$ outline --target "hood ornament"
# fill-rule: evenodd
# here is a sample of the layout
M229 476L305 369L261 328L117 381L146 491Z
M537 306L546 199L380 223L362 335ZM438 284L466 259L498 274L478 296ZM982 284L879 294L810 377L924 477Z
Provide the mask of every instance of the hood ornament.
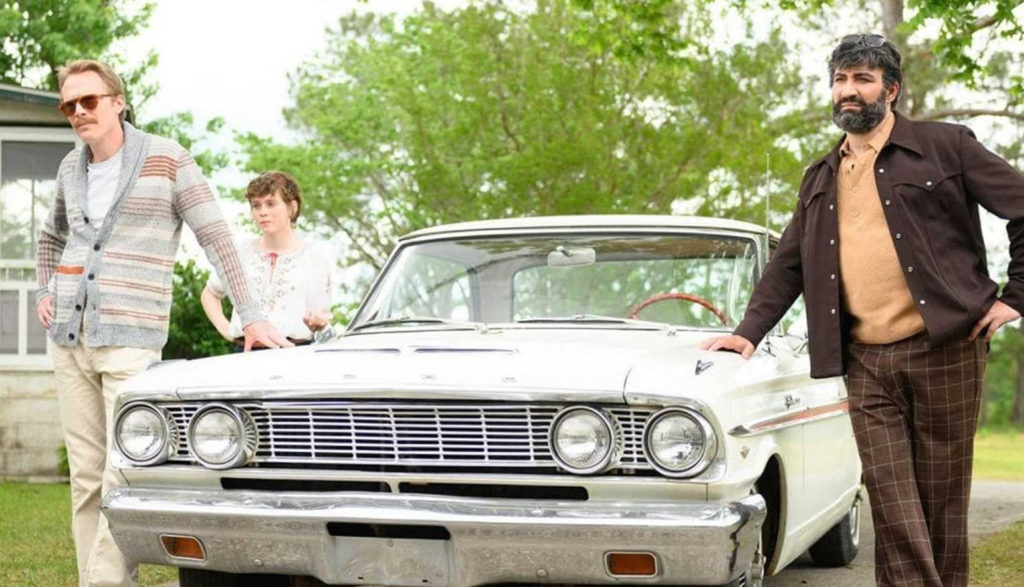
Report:
M695 371L695 375L699 375L714 365L713 361L703 361L698 359L696 364Z

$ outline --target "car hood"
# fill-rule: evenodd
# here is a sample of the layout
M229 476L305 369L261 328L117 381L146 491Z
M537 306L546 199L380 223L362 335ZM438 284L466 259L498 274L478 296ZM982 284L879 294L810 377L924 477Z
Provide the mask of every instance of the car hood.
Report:
M390 396L440 391L463 398L475 394L498 399L533 398L537 392L552 393L552 397L585 401L621 401L631 389L694 393L726 375L731 380L746 363L733 354L702 351L695 347L708 333L671 333L659 330L582 328L508 329L486 331L444 330L387 332L350 335L328 344L159 364L131 381L130 391L150 390L173 393L182 398L216 391L242 397L255 390L275 391L288 397L319 396L330 390L369 394L385 392ZM698 362L706 368L698 373Z

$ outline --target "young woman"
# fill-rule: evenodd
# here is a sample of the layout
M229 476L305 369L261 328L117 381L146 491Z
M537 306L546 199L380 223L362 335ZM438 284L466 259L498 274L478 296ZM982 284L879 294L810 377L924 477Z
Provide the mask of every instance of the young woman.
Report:
M333 259L324 245L305 242L296 236L293 229L301 211L301 199L298 185L292 177L284 172L271 171L263 173L249 183L246 192L252 218L263 234L239 245L240 260L251 282L263 313L279 332L296 344L307 344L312 341L313 333L328 326L330 319ZM222 336L236 343L244 340L238 317L233 315L230 322L225 316L220 302L227 292L215 273L211 275L201 295L201 302L208 318Z

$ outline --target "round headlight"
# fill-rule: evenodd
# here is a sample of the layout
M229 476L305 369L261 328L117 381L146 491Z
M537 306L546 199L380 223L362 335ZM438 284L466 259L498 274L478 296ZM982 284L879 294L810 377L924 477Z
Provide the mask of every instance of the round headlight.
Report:
M717 448L717 438L709 422L700 415L677 408L668 408L653 415L648 423L645 438L645 451L651 465L660 472L668 476L693 476L704 470L713 458Z
M257 441L255 425L249 415L230 406L222 404L210 404L199 409L192 418L189 427L188 436L190 452L199 463L209 468L224 469L242 465L253 457Z
M137 403L128 405L120 411L115 421L114 432L114 439L117 449L132 463L138 465L149 465L162 463L177 450L177 432L172 418L164 411L148 403Z
M556 415L552 423L549 442L553 457L558 464L572 473L585 474L600 472L607 469L615 456L618 440L611 417L601 411L587 407L571 407L563 410Z

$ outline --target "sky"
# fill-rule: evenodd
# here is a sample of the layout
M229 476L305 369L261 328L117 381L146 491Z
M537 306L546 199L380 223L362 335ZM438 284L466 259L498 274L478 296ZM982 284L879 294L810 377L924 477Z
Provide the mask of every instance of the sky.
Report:
M119 45L117 49L131 61L140 62L148 50L155 50L159 56L159 65L151 71L150 80L159 82L159 93L142 107L144 117L158 117L182 110L191 110L200 122L216 116L224 117L230 129L251 131L264 135L278 135L285 132L281 111L288 103L289 88L288 75L326 46L326 30L351 10L408 13L421 5L420 0L381 0L362 2L353 0L159 0L148 27L138 36ZM452 0L434 1L443 8L460 4Z

